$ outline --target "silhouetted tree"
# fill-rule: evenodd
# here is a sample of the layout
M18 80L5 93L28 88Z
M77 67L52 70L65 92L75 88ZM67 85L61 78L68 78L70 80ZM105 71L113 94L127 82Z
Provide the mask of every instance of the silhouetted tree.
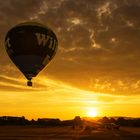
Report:
M116 123L123 126L127 126L128 125L128 121L126 121L124 117L119 117L116 122L118 122Z
M77 128L82 128L83 126L83 122L81 118L79 117L81 116L76 116L73 121L74 121L72 129L73 128L74 130L77 126Z
M105 123L109 123L110 121L106 116L104 117L101 119L100 118L100 122Z
M111 123L115 123L117 121L113 118L110 118L109 121Z

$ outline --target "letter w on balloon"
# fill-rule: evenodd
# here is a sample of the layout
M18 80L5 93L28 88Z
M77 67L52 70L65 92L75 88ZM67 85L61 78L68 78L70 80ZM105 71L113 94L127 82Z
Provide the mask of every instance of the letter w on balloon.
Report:
M53 50L54 50L56 45L54 41L54 45L53 42L53 41L51 37L47 35L38 33L34 34L36 35L38 43L39 46L43 45L43 48L47 43L49 40L50 42L49 48Z

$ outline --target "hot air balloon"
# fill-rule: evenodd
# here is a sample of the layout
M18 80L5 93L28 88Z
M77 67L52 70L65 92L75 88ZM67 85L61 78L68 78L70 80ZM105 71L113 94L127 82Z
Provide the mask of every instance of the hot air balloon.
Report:
M7 52L9 56L12 61L17 67L24 75L27 79L28 80L27 83L28 86L32 86L32 81L31 81L33 77L37 76L37 75L52 59L56 53L58 44L58 42L57 38L55 34L51 29L46 26L39 23L33 22L27 22L19 24L18 25L10 29L7 34L5 38L5 47Z

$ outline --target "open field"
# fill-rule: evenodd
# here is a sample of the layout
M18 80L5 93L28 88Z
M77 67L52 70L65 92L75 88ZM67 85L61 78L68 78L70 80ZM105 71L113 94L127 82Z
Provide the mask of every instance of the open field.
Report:
M140 140L140 128L120 128L120 130L111 130L103 129L87 130L74 130L70 127L47 127L29 126L0 126L0 140Z

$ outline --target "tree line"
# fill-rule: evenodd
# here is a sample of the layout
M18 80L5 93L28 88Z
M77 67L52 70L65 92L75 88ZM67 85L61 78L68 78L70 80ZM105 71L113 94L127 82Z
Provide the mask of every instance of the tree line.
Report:
M79 117L81 116L77 116L72 120L67 120L61 121L60 119L48 118L39 118L36 120L33 119L31 120L26 119L24 116L20 117L6 116L1 116L0 119L0 125L37 125L52 126L64 126L81 125L83 122L81 118Z
M24 116L20 117L6 116L1 116L0 119L0 125L34 125L55 126L75 126L77 125L82 126L86 120L80 118L80 116L76 116L74 119L70 120L65 120L61 121L60 119L56 118L57 119L51 118L39 118L36 120L33 119L31 120L26 119ZM100 119L99 118L98 122L105 123L114 123L121 126L127 126L140 127L140 118L133 118L117 117L118 118L113 117L109 118L110 117L104 117Z
M140 127L140 118L134 118L120 117L114 118L116 117L112 118L114 117L109 118L107 117L103 117L102 119L98 120L99 122L106 123L113 123L117 124L121 126L127 126L136 127Z

